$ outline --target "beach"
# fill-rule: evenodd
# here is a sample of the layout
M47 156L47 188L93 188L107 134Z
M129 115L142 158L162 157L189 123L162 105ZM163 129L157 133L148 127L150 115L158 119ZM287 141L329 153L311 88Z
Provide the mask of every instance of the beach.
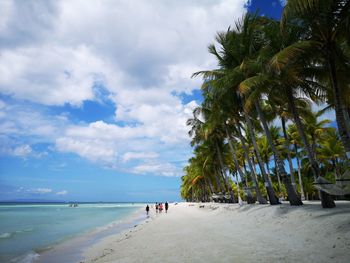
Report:
M277 206L263 205L248 205L209 203L186 203L170 204L168 213L157 214L152 206L149 218L131 229L115 235L108 236L87 248L83 253L84 263L121 262L225 262L345 262L350 262L350 202L344 201L336 201L337 207L333 209L322 209L319 202L309 202L305 201L303 206L290 206L287 202Z

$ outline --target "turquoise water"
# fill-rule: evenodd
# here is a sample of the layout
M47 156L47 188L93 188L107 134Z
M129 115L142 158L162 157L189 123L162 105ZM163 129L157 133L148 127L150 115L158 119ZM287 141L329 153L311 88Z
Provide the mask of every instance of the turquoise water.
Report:
M141 207L141 204L111 203L105 204L97 203L79 204L78 207L71 207L67 204L5 204L0 205L0 262L32 262L37 256L36 252L63 241L78 234L83 233L116 221L121 221Z

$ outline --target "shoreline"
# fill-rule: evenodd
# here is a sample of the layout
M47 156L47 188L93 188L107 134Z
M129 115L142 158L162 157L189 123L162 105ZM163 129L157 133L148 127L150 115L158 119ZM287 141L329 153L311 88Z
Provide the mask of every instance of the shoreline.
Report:
M275 262L349 262L350 256L350 201L336 201L338 207L331 209L322 209L319 202L307 202L303 205L297 207L284 203L276 206L264 205L248 205L209 203L179 203L178 205L170 204L168 213L157 214L151 209L150 218L137 226L117 234L111 234L93 244L82 252L84 259L78 262L89 263L104 263L121 262L125 263L150 262Z
M73 262L79 262L83 259L82 252L88 247L110 235L118 234L132 227L141 223L146 219L143 213L144 208L142 206L123 219L110 222L106 225L100 226L83 233L78 234L74 236L68 237L56 243L45 248L33 250L39 255L31 262L36 263L45 263L50 262L50 263Z

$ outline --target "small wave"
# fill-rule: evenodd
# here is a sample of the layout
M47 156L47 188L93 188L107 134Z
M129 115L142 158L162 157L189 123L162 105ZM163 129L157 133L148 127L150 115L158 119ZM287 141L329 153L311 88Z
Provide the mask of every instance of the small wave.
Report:
M30 251L25 254L16 258L15 258L10 262L23 263L32 263L36 261L39 257L39 254L34 251Z
M1 233L0 235L0 239L3 239L10 238L14 235L15 235L28 232L32 232L33 230L33 228L25 228L27 229L17 230L16 231L9 233L10 232Z
M0 235L0 239L10 238L12 235L13 234L9 233L5 232L7 233L1 233Z
M20 233L31 232L33 231L33 228L25 228L27 229L19 230L15 231L15 233L20 234Z

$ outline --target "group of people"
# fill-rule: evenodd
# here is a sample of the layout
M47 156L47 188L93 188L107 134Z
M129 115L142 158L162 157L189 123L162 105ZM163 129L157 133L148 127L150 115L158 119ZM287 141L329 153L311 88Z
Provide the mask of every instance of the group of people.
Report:
M156 203L155 205L156 213L159 213L157 212L161 213L163 210L163 203ZM168 206L168 202L165 202L164 206L165 208L165 212L167 213L169 205Z
M155 205L156 213L161 213L163 210L163 203L156 203ZM168 202L165 202L164 206L165 210L166 214L167 213L169 206ZM148 216L150 210L149 205L146 206L146 212Z

